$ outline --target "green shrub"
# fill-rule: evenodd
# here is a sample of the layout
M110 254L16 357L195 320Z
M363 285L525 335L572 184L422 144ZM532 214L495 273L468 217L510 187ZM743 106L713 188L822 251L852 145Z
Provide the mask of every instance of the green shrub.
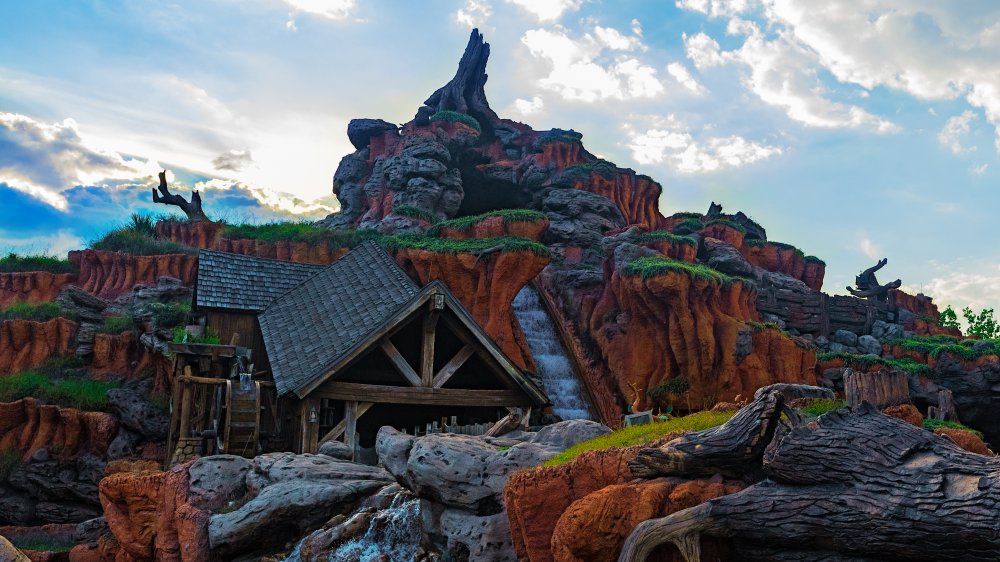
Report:
M656 230L644 233L639 236L637 240L640 243L646 243L660 241L665 241L670 243L674 243L694 246L698 244L693 237L679 235L666 231Z
M172 330L172 341L175 343L218 345L220 344L220 336L217 331L210 327L206 327L202 336L196 336L188 333L184 327L178 326Z
M759 322L750 320L745 322L751 329L754 333L761 332L768 330L772 330L783 331L780 325L775 322Z
M76 267L67 260L64 260L54 257L42 255L21 255L14 253L10 253L0 259L0 273L23 272L41 271L53 273L77 273Z
M475 118L467 114L455 111L446 111L438 111L429 117L430 122L442 121L445 122L457 122L462 123L472 128L481 133L481 126Z
M970 432L975 434L982 439L983 435L980 431L970 428L962 424L957 422L925 418L923 422L923 428L933 431L934 429L941 428L956 429Z
M948 328L954 328L956 329L960 327L957 316L953 308L949 305L945 310L939 313L938 323L941 327Z
M978 314L974 313L971 308L967 307L962 312L968 324L967 334L984 339L1000 339L1000 324L994 318L994 309L990 308L981 310Z
M0 377L0 402L8 402L29 396L53 404L85 410L107 410L107 391L121 385L116 381L98 381L66 377L59 378L34 370Z
M676 212L668 218L675 219L698 219L700 223L704 215L702 213L694 212Z
M56 303L51 302L43 303L16 302L0 312L0 320L9 320L16 319L38 321L45 321L60 317L74 319L75 315L63 309Z
M222 237L232 239L243 239L260 240L270 242L284 241L303 242L312 245L326 244L329 248L352 248L367 240L379 238L379 234L372 230L358 230L354 229L344 230L333 229L316 225L308 222L272 222L261 224L249 224L227 225L221 232Z
M717 412L709 411L701 411L687 416L674 418L663 422L656 422L649 424L625 427L609 434L576 444L544 463L546 467L557 466L569 462L581 454L588 451L631 446L650 443L675 432L699 431L719 426L728 421L736 413L732 411Z
M800 409L801 412L810 416L819 416L828 412L838 410L847 406L847 401L839 399L817 399L812 401Z
M186 324L188 316L191 312L191 308L190 304L184 303L149 303L142 308L141 312L143 316L147 317L154 323L157 328L169 328Z
M768 243L766 240L758 238L749 238L744 241L747 246L754 247L765 247Z
M136 231L124 229L117 229L108 233L91 244L91 249L126 253L134 255L196 254L199 249L166 240L162 240Z
M392 213L399 216L402 216L425 221L434 225L442 219L433 213L423 210L411 205L399 205L392 208Z
M546 144L555 142L572 143L578 143L582 142L580 138L564 132L560 132L548 131L539 137L539 144Z
M729 227L742 233L746 233L746 228L742 225L731 220L724 218L717 218L709 221L703 226L708 227L715 225L721 225Z
M418 249L441 253L476 253L494 249L508 252L527 251L544 256L549 256L548 248L543 245L528 239L509 236L489 238L481 238L457 240L420 235L395 235L381 238L380 242L386 250L403 249Z
M954 337L943 335L937 336L916 336L899 340L893 342L906 350L925 354L933 358L937 358L943 353L947 353L969 361L974 360L982 356L1000 353L1000 341L988 340L982 340L990 343L990 345L980 347L978 351L973 348L978 340L967 340L959 341Z
M827 265L825 261L813 255L808 255L804 257L806 262L816 263L820 265L825 266Z
M770 244L780 249L793 250L795 254L805 259L805 253L800 249L791 244L780 242L771 241Z
M684 273L695 279L701 279L727 286L739 279L727 275L704 265L681 261L659 256L644 256L633 261L623 268L622 274L626 276L639 276L646 279L670 272Z
M592 161L581 162L568 167L563 171L576 171L588 174L596 170L607 173L605 175L613 173L617 170L617 165L607 160L601 159L590 160Z
M493 217L501 217L503 223L508 224L518 222L535 222L547 219L546 214L530 209L500 209L476 215L455 218L437 223L433 228L428 231L428 234L436 236L445 228L461 231L466 231L476 224L486 219Z
M697 232L704 228L705 226L702 220L695 218L687 218L672 227L672 232L679 234L689 234Z
M871 355L858 355L841 352L822 352L817 354L817 361L824 362L839 359L843 360L846 366L854 368L868 369L874 366L878 366L895 369L899 369L912 374L930 376L934 373L930 366L908 358L887 359Z
M12 473L21 463L22 454L18 451L13 449L4 449L0 451L0 482L6 483L6 482Z
M110 316L104 318L102 325L97 328L97 333L104 333L117 335L134 328L134 324L132 318L127 316Z
M673 395L681 395L688 391L690 387L687 377L680 376L657 384L650 388L646 392L647 396L657 401L661 398Z

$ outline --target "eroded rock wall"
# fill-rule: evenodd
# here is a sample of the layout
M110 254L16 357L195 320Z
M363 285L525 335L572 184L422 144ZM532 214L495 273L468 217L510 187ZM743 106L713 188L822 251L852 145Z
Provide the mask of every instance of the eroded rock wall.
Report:
M0 375L14 373L40 366L50 358L65 355L71 352L78 325L74 322L61 317L43 322L24 320L10 320L0 321Z
M137 256L129 254L88 249L69 253L69 260L78 266L80 272L76 283L84 290L103 299L111 299L128 292L137 284L155 284L158 279L165 276L180 279L186 287L194 284L197 271L197 256L186 254L171 254L151 256Z
M35 303L52 301L56 298L63 287L73 281L74 276L69 273L52 273L39 271L28 272L0 273L0 310L18 302L26 302Z

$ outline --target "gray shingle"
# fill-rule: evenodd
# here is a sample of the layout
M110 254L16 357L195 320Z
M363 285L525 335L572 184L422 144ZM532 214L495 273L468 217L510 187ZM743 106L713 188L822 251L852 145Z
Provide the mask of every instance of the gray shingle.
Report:
M275 299L328 266L267 259L216 251L202 250L199 252L196 307L258 312L263 310Z
M273 301L258 317L274 379L279 395L295 392L321 375L341 357L383 324L419 292L419 288L380 247L368 241Z

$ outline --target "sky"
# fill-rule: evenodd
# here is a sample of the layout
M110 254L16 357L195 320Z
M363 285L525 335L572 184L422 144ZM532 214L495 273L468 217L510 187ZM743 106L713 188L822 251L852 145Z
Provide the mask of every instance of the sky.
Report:
M8 0L0 4L5 31L0 37L0 251L63 253L85 245L136 210L167 212L149 199L156 172L166 167L175 192L201 189L208 215L232 221L311 220L338 209L330 184L340 158L353 150L345 135L348 121L359 116L406 123L426 97L452 77L472 27L478 27L492 46L486 94L496 112L541 130L556 127L578 130L590 152L653 177L663 185L662 212L705 211L714 200L728 212L744 211L767 229L769 239L793 244L827 261L826 292L841 293L859 271L886 256L882 282L900 277L911 292L923 291L942 305L1000 308L1000 249L997 220L1000 203L1000 3L993 0L624 0L193 0L189 1Z

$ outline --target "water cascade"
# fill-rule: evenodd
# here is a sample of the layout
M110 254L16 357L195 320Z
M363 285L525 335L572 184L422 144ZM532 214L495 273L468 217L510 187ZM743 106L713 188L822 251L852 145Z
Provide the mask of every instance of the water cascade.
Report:
M554 413L564 419L594 419L583 385L575 372L552 320L544 307L536 290L529 285L520 290L513 302L513 310L525 334L527 342L536 364L545 390L553 404Z

